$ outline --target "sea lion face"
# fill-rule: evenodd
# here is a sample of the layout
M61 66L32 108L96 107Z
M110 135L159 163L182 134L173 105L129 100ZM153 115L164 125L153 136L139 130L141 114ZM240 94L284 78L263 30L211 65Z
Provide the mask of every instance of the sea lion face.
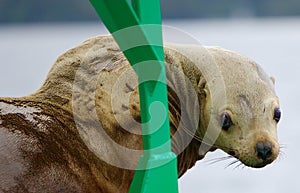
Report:
M215 111L212 115L216 124L219 124L220 133L214 145L220 148L227 153L239 159L244 164L251 167L260 168L274 161L277 157L279 153L279 146L277 138L277 123L279 122L281 113L278 98L275 93L274 88L274 81L264 72L260 66L246 58L231 52L223 50L221 55L218 50L214 55L224 79L226 96L225 106L209 108Z
M256 99L255 96L250 97L236 92L236 96L232 96L232 101L235 101L234 104L238 104L237 106L228 104L228 107L219 113L219 122L221 129L220 135L216 143L226 152L237 158L243 163L248 166L255 167L262 167L270 163L276 159L279 153L279 146L277 140L277 123L279 118L278 114L279 106L278 98L272 96L271 93L260 93L260 96L265 96L260 100ZM260 101L254 105L253 101Z

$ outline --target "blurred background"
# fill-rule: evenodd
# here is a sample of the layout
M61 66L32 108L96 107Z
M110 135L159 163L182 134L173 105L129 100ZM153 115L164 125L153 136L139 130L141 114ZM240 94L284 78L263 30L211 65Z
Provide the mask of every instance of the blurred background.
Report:
M300 0L294 0L165 0L161 0L164 25L176 30L167 30L163 37L169 41L178 41L185 42L182 33L197 40L197 44L208 45L217 45L240 53L252 59L261 65L266 72L275 77L276 81L276 90L281 102L283 116L278 128L279 143L283 146L281 154L276 162L262 169L253 169L246 167L229 166L230 160L214 163L213 159L227 156L223 152L219 151L208 154L206 158L200 161L179 180L180 193L261 193L280 193L285 192L296 193L300 192L298 185L300 177L300 132L298 124L298 118L300 106L300 92L298 88L300 81L300 16ZM93 36L108 33L90 4L87 0L0 0L0 96L18 97L30 94L38 88L46 77L48 71L58 56L70 48Z
M167 19L212 18L252 17L296 16L300 14L300 0L219 0L169 0L161 0L161 2L163 17ZM0 0L0 22L4 23L13 22L38 22L77 21L98 21L98 18L89 2L90 1L76 0L69 1L65 0L15 0L14 1L8 0Z

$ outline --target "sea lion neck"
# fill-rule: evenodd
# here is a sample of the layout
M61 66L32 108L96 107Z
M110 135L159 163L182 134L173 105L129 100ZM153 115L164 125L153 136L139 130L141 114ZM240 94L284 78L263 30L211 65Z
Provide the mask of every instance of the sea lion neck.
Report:
M88 63L95 61L99 64L99 55L104 52L106 56L102 58L103 60L113 56L115 50L119 50L118 46L113 40L112 36L101 36L96 38L92 38L82 43L81 45L71 49L59 56L48 73L47 77L41 87L34 93L30 97L36 100L46 101L52 103L54 103L69 109L71 112L72 106L72 96L74 89L74 82L77 77L82 77L87 78L84 83L88 91L89 85L88 79L89 73L93 73L95 65ZM110 48L111 50L107 49Z
M201 143L199 132L201 125L199 121L202 112L201 108L201 104L204 103L204 99L201 95L203 89L199 87L199 82L205 82L204 78L201 73L200 69L195 66L195 63L183 54L180 51L177 47L171 44L167 44L165 48L165 59L167 75L168 90L169 110L169 114L171 126L172 140L172 149L178 156L178 175L181 176L189 169L194 166L197 161L202 158L198 154Z
M74 58L70 57L70 58L65 57L63 58L59 58L51 70L50 70L46 79L40 88L36 92L29 96L30 98L34 98L34 100L57 104L59 106L68 107L66 108L71 108L72 91L73 83L76 71L80 63L80 58Z

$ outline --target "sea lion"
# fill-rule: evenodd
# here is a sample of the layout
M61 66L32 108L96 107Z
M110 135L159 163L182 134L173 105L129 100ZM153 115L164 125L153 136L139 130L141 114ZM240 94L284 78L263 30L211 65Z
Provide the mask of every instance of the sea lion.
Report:
M0 192L103 192L108 193L127 192L134 174L134 168L142 152L142 141L140 133L140 109L137 85L137 78L128 62L111 36L99 36L88 40L60 56L51 69L43 85L31 95L19 98L0 98ZM165 44L165 60L167 72L169 111L173 151L178 155L178 172L180 177L209 151L219 148L238 159L248 167L263 167L276 159L279 152L276 128L281 116L278 99L274 90L274 81L254 62L236 53L216 47Z

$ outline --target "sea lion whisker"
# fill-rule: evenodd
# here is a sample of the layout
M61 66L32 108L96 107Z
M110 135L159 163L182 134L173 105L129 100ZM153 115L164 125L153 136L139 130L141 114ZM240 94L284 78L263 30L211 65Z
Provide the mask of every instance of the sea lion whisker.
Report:
M203 141L204 140L199 137L200 136L195 135L189 130L184 127L182 129L191 137L192 137L196 140L208 146L210 146L222 149L226 149L230 150L235 151L235 149L228 147L219 145L213 144Z
M243 163L239 161L240 162L236 167L235 165L234 169L238 169L239 168L244 169L245 167L240 168L242 167L239 166L245 166Z
M205 161L211 165L219 162L220 162L228 160L234 157L232 156L224 156L226 157L215 158Z
M182 127L183 131L187 132L185 133L187 134L191 137L192 137L196 140L200 142L206 144L204 145L213 146L213 144L208 144L210 143L205 142L199 137L193 133L189 130L184 127L183 128Z
M287 145L285 144L279 144L279 148L282 149L286 149L287 147Z
M285 144L280 144L279 147L279 151L278 158L279 160L283 158L284 158L285 154L286 153L282 150L287 148Z
M228 164L225 168L226 169L235 164L239 162L241 162L237 159L233 161Z
M278 161L284 159L285 155L285 152L280 149L277 159L274 161Z
M230 155L225 156L221 157L213 158L207 161L223 160L229 159L234 157Z
M215 158L213 158L209 160L206 161L213 161L220 160L224 160L229 159L234 157L230 155L221 157Z

